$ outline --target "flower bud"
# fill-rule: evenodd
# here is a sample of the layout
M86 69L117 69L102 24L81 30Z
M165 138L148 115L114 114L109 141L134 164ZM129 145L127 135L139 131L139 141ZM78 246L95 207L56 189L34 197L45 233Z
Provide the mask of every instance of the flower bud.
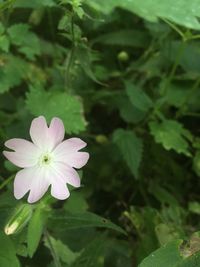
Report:
M123 62L127 62L129 59L129 55L126 51L122 51L117 55L119 56L117 56L119 61Z
M17 208L11 216L6 225L4 229L5 234L8 235L14 234L23 229L26 225L30 219L32 215L32 206L28 204L23 204L18 207Z
M108 140L106 136L104 135L100 135L102 134L98 135L97 134L96 138L95 138L97 143L103 144L108 142Z

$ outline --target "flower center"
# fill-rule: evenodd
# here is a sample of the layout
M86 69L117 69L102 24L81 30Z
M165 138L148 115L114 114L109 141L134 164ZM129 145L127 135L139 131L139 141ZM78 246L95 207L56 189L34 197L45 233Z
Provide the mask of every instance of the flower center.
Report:
M39 164L42 166L46 166L52 163L52 155L48 153L46 153L42 155L39 160Z

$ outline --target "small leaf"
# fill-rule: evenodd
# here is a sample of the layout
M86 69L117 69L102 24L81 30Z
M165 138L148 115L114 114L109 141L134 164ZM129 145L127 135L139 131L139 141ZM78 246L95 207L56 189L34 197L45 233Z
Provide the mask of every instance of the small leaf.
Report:
M187 141L191 139L191 135L189 131L184 128L182 124L176 121L172 120L164 120L164 121L160 123L156 122L150 122L149 125L151 133L154 137L157 143L161 143L166 150L174 149L177 153L180 153L184 154L187 156L191 156L191 154L189 150L189 145Z
M133 132L129 131L126 131L122 129L118 129L114 132L113 137L114 144L115 142L119 148L121 152L122 156L126 162L131 171L136 178L138 178L138 173L139 167L142 157L142 140L136 136Z

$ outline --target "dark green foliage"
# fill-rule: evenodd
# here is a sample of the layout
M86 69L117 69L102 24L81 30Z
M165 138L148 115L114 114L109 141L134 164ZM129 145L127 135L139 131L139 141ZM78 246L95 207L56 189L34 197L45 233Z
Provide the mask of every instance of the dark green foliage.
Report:
M50 192L39 202L31 206L31 214L25 222L21 220L14 235L5 235L4 228L10 217L20 204L26 203L26 197L19 201L13 198L13 178L18 169L1 156L0 193L0 267L156 267L200 267L200 237L199 233L200 197L200 52L200 5L199 0L68 0L0 0L0 129L1 151L6 140L10 138L29 138L28 131L33 117L44 115L49 123L52 117L59 117L65 122L66 138L78 136L88 143L87 150L90 154L90 160L80 174L82 187L75 189L70 188L70 198L65 201L57 201L50 197Z

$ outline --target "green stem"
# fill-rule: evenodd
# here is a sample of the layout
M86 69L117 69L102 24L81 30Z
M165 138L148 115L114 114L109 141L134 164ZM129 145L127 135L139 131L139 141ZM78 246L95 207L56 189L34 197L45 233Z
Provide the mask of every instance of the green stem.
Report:
M4 181L0 186L0 190L6 186L12 179L13 181L14 175L11 176Z
M65 82L65 87L68 87L69 91L71 88L71 84L70 71L73 63L74 57L75 48L76 44L75 46L75 41L74 24L74 14L72 10L71 19L71 28L72 42L72 46L67 58L66 63L66 70L64 80L65 78L64 84Z
M185 36L183 32L175 25L166 19L164 18L161 19L166 23L172 28L181 36L183 40L185 40Z
M62 267L60 262L59 259L58 255L57 255L56 251L55 251L50 238L49 234L47 230L46 231L45 229L44 234L46 238L47 243L48 241L49 247L49 248L53 257L54 263L55 263L55 267Z
M180 45L179 50L176 57L175 61L169 74L169 76L164 84L163 88L162 89L163 95L165 95L166 94L169 87L169 85L171 82L174 76L176 71L182 55L184 51L186 44L185 40L184 42L183 40L182 43Z

